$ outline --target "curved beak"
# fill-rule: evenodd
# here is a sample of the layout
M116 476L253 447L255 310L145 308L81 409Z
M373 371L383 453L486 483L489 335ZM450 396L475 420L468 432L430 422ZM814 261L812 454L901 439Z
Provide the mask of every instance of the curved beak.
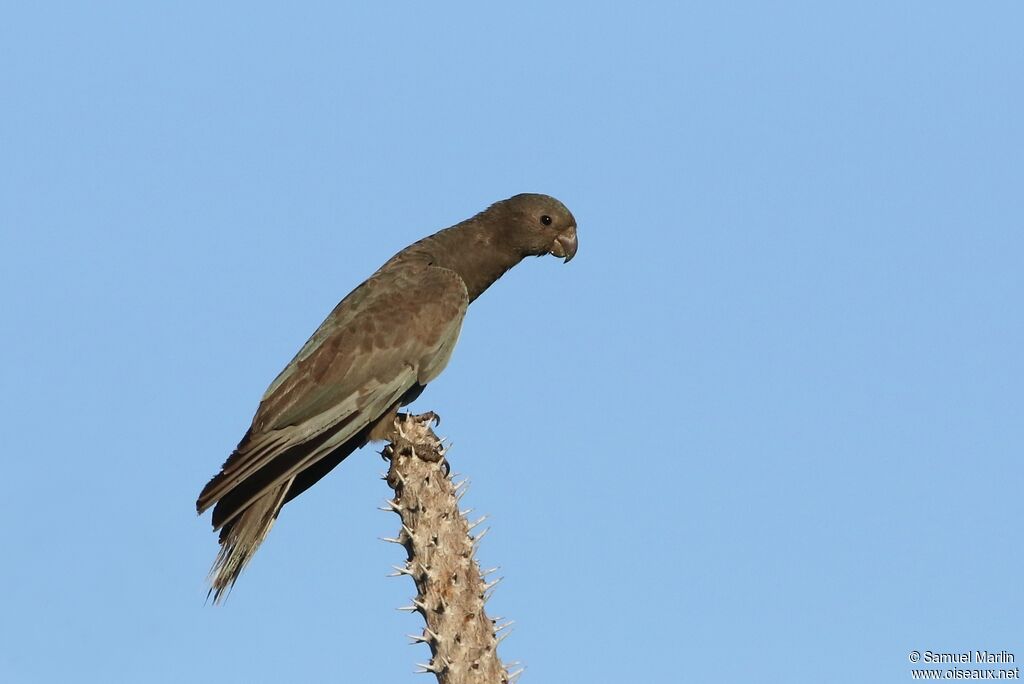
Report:
M560 234L555 239L551 246L549 253L560 258L564 257L564 264L569 261L576 255L578 244L576 225L571 225L567 230Z

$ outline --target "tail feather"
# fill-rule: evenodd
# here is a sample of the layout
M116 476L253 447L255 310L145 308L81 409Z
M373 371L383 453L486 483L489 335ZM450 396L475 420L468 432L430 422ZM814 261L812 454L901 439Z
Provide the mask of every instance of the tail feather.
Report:
M308 445L301 445L281 455L282 464L271 464L241 483L216 503L213 514L213 528L219 531L220 549L209 574L210 589L208 597L212 596L215 604L223 602L241 573L269 532L282 507L317 482L366 441L369 428L365 428L347 442L313 464L276 484L281 469L307 456ZM214 480L223 476L219 474Z
M220 534L220 549L211 569L209 578L211 587L207 598L212 595L214 604L222 602L257 549L269 532L284 502L289 489L294 481L294 476L268 491L250 504L241 515L222 528Z
M398 405L398 402L380 417L353 433L343 442L337 443L338 432L349 426L348 421L323 432L312 439L284 450L271 461L239 481L232 481L230 489L223 486L229 479L224 469L207 484L196 503L200 513L213 505L212 523L215 530L220 530L220 549L209 574L210 589L208 595L217 605L223 601L254 554L269 532L282 507L317 482L353 452L371 439L375 426L392 424ZM250 437L248 432L226 465L225 469L248 444Z

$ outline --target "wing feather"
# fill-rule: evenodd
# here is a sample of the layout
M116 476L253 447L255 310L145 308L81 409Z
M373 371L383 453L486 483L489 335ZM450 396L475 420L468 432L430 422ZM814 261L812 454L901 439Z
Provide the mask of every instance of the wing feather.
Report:
M249 431L215 477L202 492L196 506L201 513L251 478L259 478L259 486L238 502L232 502L230 513L215 522L217 528L236 518L251 503L313 465L383 415L414 385L429 382L444 368L457 339L469 299L464 282L454 272L422 264L400 263L389 269L387 265L341 301L264 394Z

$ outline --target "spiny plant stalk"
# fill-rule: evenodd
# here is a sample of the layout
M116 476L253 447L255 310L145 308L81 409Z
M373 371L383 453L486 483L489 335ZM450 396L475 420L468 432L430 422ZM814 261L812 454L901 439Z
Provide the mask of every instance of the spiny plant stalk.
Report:
M417 596L405 610L420 612L427 624L420 635L409 635L414 643L427 643L433 655L429 663L419 665L421 672L434 672L440 684L506 684L515 680L522 670L511 673L497 656L497 646L507 633L498 635L509 623L496 628L496 621L486 617L484 604L498 580L486 581L475 558L475 547L484 532L472 535L470 530L483 520L471 524L458 507L465 483L453 484L445 456L446 448L430 427L437 415L429 413L418 416L398 415L389 443L381 454L391 464L385 479L395 493L385 509L399 514L402 523L398 536L385 540L403 545L407 552L407 564L395 568L395 576L408 575L415 581Z

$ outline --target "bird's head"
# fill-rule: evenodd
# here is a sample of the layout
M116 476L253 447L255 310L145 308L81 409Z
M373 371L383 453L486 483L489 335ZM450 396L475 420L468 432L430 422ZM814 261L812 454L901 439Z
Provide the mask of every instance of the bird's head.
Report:
M494 208L500 208L512 225L508 226L507 235L524 254L540 256L548 253L563 259L567 263L576 253L578 244L576 222L571 212L557 199L541 194L524 193L514 196L497 204Z

